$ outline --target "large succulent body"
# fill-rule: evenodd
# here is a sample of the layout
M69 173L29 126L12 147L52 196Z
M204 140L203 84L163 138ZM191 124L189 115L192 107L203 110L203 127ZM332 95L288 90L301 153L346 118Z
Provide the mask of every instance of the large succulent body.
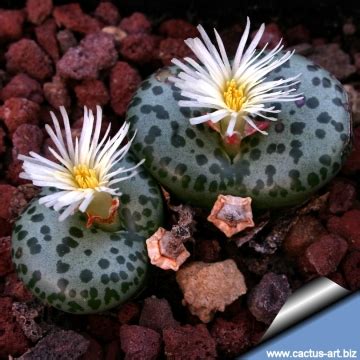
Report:
M13 245L13 259L18 275L32 292L44 302L64 311L75 313L93 313L111 308L125 301L138 292L144 284L148 266L145 240L162 224L162 197L158 186L144 169L140 169L138 175L125 182L121 182L119 187L121 192L119 213L122 229L117 232L109 232L93 227L89 229L85 227L86 222L85 215L79 212L62 222L58 221L58 212L39 204L38 199L33 200L15 224L12 241ZM128 168L136 164L128 155L119 165ZM41 195L52 193L56 189L46 188Z
M127 114L127 119L138 132L132 148L137 157L146 159L145 165L151 174L165 187L182 200L196 206L211 207L219 194L230 194L240 196L250 196L256 208L273 208L294 205L306 200L317 190L330 180L339 170L348 151L351 125L346 95L341 84L325 70L301 56L293 55L286 63L272 71L268 76L268 80L289 78L301 73L300 83L297 90L304 95L304 99L293 102L278 103L273 105L281 109L276 122L271 122L266 135L258 133L245 138L235 156L230 156L225 150L221 137L206 124L191 126L188 119L202 115L198 109L179 107L178 101L183 99L178 89L167 78L176 75L178 71L177 67L164 68L144 81L134 97Z

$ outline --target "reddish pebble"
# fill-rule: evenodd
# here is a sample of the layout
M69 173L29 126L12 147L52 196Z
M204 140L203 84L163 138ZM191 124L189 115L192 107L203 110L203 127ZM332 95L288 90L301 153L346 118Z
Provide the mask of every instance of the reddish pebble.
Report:
M11 44L8 50L5 55L6 61L6 67L9 72L14 73L24 72L34 78L39 80L43 80L51 76L52 70L51 61L47 55L38 45L35 41L28 39L23 39Z
M155 297L151 297L146 299L141 313L139 321L139 325L150 328L161 333L164 329L177 326L180 324L174 319L170 305L166 299L159 299Z
M251 344L250 339L250 332L248 327L243 323L238 323L230 321L227 321L221 318L217 318L214 323L211 330L211 336L215 339L219 352L227 358L231 357L231 358L235 357L246 350Z
M248 306L251 313L258 320L269 325L276 316L284 304L291 293L288 281L286 275L280 275L269 272L263 276L259 284L252 289L248 297Z
M277 46L279 42L283 37L283 36L280 30L280 29L276 23L270 23L265 26L265 29L263 34L257 46L257 48L262 49L267 43L267 49L272 49ZM252 33L252 38L254 37L257 32L258 31L256 31Z
M132 302L128 302L121 306L118 313L118 319L121 325L122 324L129 324L135 322L139 318L140 312L140 308L138 304Z
M106 25L115 25L118 23L120 16L118 10L116 6L110 2L100 2L100 3L95 10L94 14L96 18Z
M294 256L300 256L310 244L317 240L317 238L323 234L327 232L318 219L310 215L306 215L301 217L293 226L283 242L283 246L285 250L289 255Z
M328 206L329 212L333 214L337 214L345 212L349 210L353 205L356 198L356 189L354 185L346 181L338 180L331 186L330 193L328 201Z
M115 318L111 318L106 316L93 314L88 316L88 324L87 329L89 333L98 339L102 341L109 342L117 339L117 333L119 325Z
M99 80L86 80L81 83L75 86L74 88L79 105L84 106L84 105L94 110L97 105L103 106L107 104L109 100L109 95L107 90L103 82Z
M66 29L59 31L56 36L59 44L60 49L62 54L66 53L71 47L75 47L77 45L77 41L74 35L70 30Z
M159 51L159 58L165 66L171 65L171 61L174 57L180 59L186 57L194 57L192 52L182 39L167 38L160 42Z
M13 270L13 267L11 257L11 238L12 237L9 236L5 237L0 237L0 276L3 276L7 274Z
M1 99L4 101L10 98L15 97L19 97L28 99L39 104L43 103L43 94L41 86L39 82L33 79L25 74L21 73L14 76L10 81L1 91Z
M353 135L353 146L352 150L345 163L342 169L342 173L349 175L357 172L360 171L360 127L356 128L355 129Z
M52 82L48 82L43 85L44 95L48 103L57 110L60 106L64 106L65 108L69 108L71 104L71 99L65 83L60 77L56 76L52 80Z
M27 0L26 7L26 11L28 16L28 20L34 24L41 24L51 13L53 6L52 0Z
M11 215L9 210L9 206L11 199L15 193L16 189L15 187L7 184L0 184L0 204L6 205L4 206L0 206L0 218L4 219L5 220L9 220Z
M319 240L312 244L306 249L305 254L306 259L310 266L309 272L316 272L318 275L325 276L335 271L338 265L344 256L348 248L348 245L346 241L337 235L330 234L322 236Z
M334 216L329 219L327 225L328 230L346 239L349 245L349 249L355 249L360 250L360 210L355 209L347 212L342 216L338 217Z
M88 35L81 41L79 46L69 49L59 61L57 64L57 70L60 76L65 78L69 78L77 80L90 79L96 79L99 71L111 67L116 63L117 57L117 53L115 48L114 39L112 36L103 32L99 32L97 33Z
M18 154L28 155L31 150L36 153L40 153L43 142L44 135L41 129L37 125L25 124L21 124L15 131L12 137L13 149L13 158L17 158Z
M14 133L18 126L25 124L37 124L40 108L38 104L32 101L22 98L11 98L6 100L4 104L0 109L0 117L4 122L10 134Z
M127 60L141 65L149 62L153 60L157 54L157 50L159 46L159 38L155 36L146 34L135 34L126 36L121 42L120 52L123 57Z
M58 43L57 44L56 31L57 29L55 21L50 19L41 25L35 28L35 33L37 41L39 44L47 53L52 59L56 63L60 57Z
M214 239L209 240L205 239L200 239L196 241L196 255L198 259L198 260L206 262L215 262L220 260L220 254L221 248L218 240Z
M103 352L102 347L99 342L98 342L93 338L86 335L85 337L89 342L89 344L86 351L80 358L82 360L96 360L103 359Z
M163 340L165 344L165 354L168 359L177 360L200 359L217 359L216 346L215 340L211 337L209 332L204 324L200 324L195 326L187 325L179 327L166 329L163 332Z
M101 30L100 29L100 25L98 21L90 16L84 13L78 3L73 3L55 7L53 14L55 20L58 25L77 32L87 34Z
M151 31L151 23L148 19L144 14L139 12L134 12L131 16L123 18L120 23L119 26L120 28L129 34L148 33Z
M166 37L184 39L196 37L200 34L199 33L195 26L182 19L172 19L165 21L160 25L159 29L159 33Z
M6 276L5 280L4 295L12 297L15 300L21 302L27 302L33 299L33 295L30 292L25 286L23 282L19 279L16 273L11 273Z
M23 21L24 23L25 17L24 12L20 10L6 10L0 9L0 42L10 41L19 39L22 35Z
M151 360L155 360L160 353L161 343L161 337L156 331L141 326L133 325L122 325L120 328L120 336L121 348L125 354L125 359L128 360L132 359Z
M352 251L347 255L342 264L342 267L343 273L350 290L355 291L360 289L360 251Z
M18 356L24 353L29 347L29 343L22 331L20 327L17 323L12 314L12 302L11 298L7 297L2 297L0 300L0 358L7 359L9 355L14 356Z
M287 43L292 45L302 43L308 43L310 40L310 31L304 25L300 24L290 28L286 31L286 35Z
M141 78L137 70L132 67L126 62L118 62L112 69L110 75L110 91L111 105L115 113L121 116L124 115L131 100L141 81Z

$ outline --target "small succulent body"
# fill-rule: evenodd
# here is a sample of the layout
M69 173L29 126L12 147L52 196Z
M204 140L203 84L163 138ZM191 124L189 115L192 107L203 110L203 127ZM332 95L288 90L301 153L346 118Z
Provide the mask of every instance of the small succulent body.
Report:
M277 117L277 121L271 122L267 130L268 135L256 133L243 139L236 154L229 155L220 136L206 123L194 126L189 123L189 119L204 115L208 111L187 107L179 107L178 101L187 100L181 96L180 91L169 79L177 75L180 69L176 66L164 68L144 81L132 100L127 115L127 120L131 123L132 129L139 129L132 150L139 159L146 158L145 166L160 183L182 200L196 206L211 208L219 194L227 194L244 197L251 197L256 208L272 208L295 205L307 199L317 190L330 180L339 170L348 151L351 125L346 94L340 82L323 69L301 56L293 55L289 60L269 73L267 78L271 81L286 78L291 78L301 73L300 81L297 85L297 91L303 94L303 98L294 102L273 103L274 108L281 110Z
M13 246L13 261L19 276L34 295L44 302L61 310L73 313L93 313L109 309L125 301L138 292L144 284L148 267L148 260L144 241L162 224L162 197L158 186L142 167L138 175L121 184L120 206L118 210L121 226L121 230L114 232L108 232L96 227L86 228L85 215L79 212L61 222L58 221L58 213L39 204L38 199L33 200L15 224L12 240ZM118 166L134 167L136 162L128 154ZM56 193L54 188L45 188L41 196Z

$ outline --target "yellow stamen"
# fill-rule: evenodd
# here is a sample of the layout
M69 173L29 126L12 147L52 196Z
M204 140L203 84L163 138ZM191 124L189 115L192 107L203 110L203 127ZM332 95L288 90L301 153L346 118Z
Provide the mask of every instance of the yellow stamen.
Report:
M243 86L238 86L237 82L233 79L231 81L227 81L226 88L223 94L224 100L227 106L231 109L235 111L240 111L246 99Z
M76 182L79 187L84 189L89 188L95 188L99 185L99 181L95 171L94 169L89 169L88 166L84 165L78 165L73 168L73 172L74 176Z

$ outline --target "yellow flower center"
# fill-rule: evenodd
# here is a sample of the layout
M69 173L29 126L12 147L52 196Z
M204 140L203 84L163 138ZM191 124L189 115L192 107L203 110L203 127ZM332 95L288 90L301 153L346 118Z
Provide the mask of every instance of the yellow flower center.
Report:
M227 81L225 90L223 94L225 105L226 103L227 107L237 112L240 111L244 103L247 99L245 93L244 95L244 90L243 86L238 86L237 82L233 79L231 81Z
M76 182L79 187L84 189L89 188L95 188L99 185L99 181L95 171L94 169L89 169L88 166L84 165L78 165L73 168L73 172L74 176Z

